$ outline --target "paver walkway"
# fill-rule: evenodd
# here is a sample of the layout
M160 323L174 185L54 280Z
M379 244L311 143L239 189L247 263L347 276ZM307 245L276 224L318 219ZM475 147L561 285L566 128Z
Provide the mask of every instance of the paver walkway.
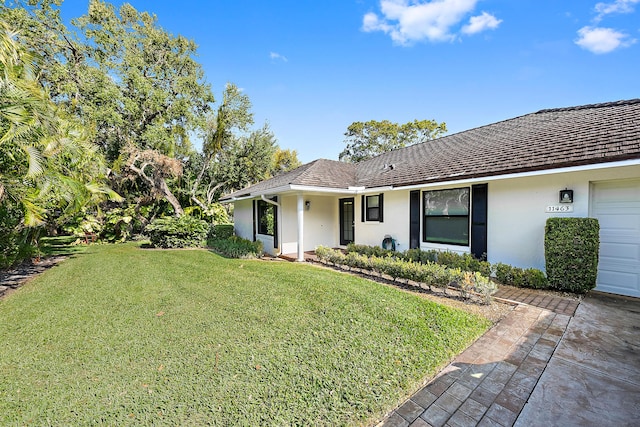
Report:
M379 424L386 427L397 426L512 426L527 401L566 329L570 319L569 315L556 313L547 309L521 304L460 355L433 380L392 412Z
M538 307L547 309L559 314L564 314L569 316L573 316L580 302L576 299L566 298L544 294L539 291L523 288L500 287L494 297L500 299L532 305Z

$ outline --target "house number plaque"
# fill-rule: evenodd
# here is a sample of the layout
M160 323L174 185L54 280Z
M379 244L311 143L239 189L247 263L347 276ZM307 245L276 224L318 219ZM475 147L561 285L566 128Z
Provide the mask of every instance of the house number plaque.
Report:
M573 212L573 205L547 205L545 209L546 214L547 213L568 213Z

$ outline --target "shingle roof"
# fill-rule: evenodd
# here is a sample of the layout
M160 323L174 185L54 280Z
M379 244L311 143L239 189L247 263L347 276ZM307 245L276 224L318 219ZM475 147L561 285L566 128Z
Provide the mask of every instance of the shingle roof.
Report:
M342 162L324 159L318 159L288 172L258 183L224 197L223 200L238 197L242 197L247 195L264 194L270 190L281 188L288 185L310 186L328 188L345 188L355 185L355 177L356 165Z
M358 164L357 181L359 186L374 187L391 185L396 186L457 180L608 162L636 158L640 158L640 99L566 108L548 109L436 139L431 141L386 153L368 161ZM385 169L384 164L393 166Z
M350 186L368 187L399 186L495 176L523 172L544 170L640 158L640 98L607 103L544 110L454 134L386 153L355 165L322 159L306 164L295 170L232 194L228 198L257 193L289 184L346 189Z

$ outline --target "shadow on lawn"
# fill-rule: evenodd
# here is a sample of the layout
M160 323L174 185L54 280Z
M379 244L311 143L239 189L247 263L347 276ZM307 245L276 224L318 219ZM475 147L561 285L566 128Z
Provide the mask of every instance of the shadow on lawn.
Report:
M44 237L40 239L40 256L25 261L7 270L0 271L0 298L12 290L16 289L43 272L70 257L74 257L81 254L86 253L89 245L77 244L77 236L58 236L54 237Z

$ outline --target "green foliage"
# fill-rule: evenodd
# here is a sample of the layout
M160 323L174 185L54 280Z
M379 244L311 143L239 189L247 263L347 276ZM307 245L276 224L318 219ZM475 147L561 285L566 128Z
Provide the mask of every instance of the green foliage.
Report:
M523 270L523 280L526 287L536 289L547 289L549 284L546 275L541 271L537 269L532 268L528 268Z
M465 272L477 272L486 277L491 276L493 270L499 283L522 287L541 289L548 288L546 277L542 271L535 269L528 269L524 270L520 268L501 263L497 263L492 266L488 261L475 258L472 254L447 251L412 249L402 252L394 252L375 246L348 244L347 250L367 255L386 256L394 256L395 258L424 264L435 263L445 266L451 269L458 269Z
M142 232L142 225L136 214L135 206L131 205L124 208L114 208L105 213L100 237L109 242L124 242L131 239L134 235ZM148 212L148 209L143 210Z
M185 215L181 217L169 217L157 218L145 227L145 232L148 236L153 246L161 248L174 248L205 247L207 235L209 228L208 224L204 221Z
M0 204L0 269L6 269L18 263L32 254L29 245L25 244L24 239L20 230L20 224L23 218L22 210L14 203L7 202Z
M393 254L394 252L390 250L377 246L360 245L353 243L349 243L346 249L347 253L354 252L370 257L373 256L380 257L389 256Z
M244 259L259 258L263 252L263 245L261 241L257 241L253 242L233 235L227 238L220 238L209 240L208 245L215 252L227 257Z
M213 224L210 228L208 236L208 240L217 239L227 239L231 238L234 234L234 224Z
M430 289L434 286L441 288L445 292L450 285L456 284L465 298L471 298L471 291L479 293L483 297L485 302L490 302L491 295L497 291L497 285L484 275L479 272L470 272L457 268L450 268L443 265L428 261L423 263L392 256L390 253L380 256L365 254L377 252L376 250L362 245L349 245L346 256L342 251L321 246L316 249L316 254L321 261L328 262L338 266L343 266L376 272L380 276L384 275L389 276L394 280L401 279L426 284ZM414 250L413 255L419 256Z
M599 224L596 218L566 218L554 217L547 220L545 231L545 255L547 276L551 287L560 290L583 293L595 288L597 275L599 248Z
M298 154L296 150L292 150L288 149L285 150L278 148L275 152L273 156L273 164L270 173L273 177L292 170L302 165L300 161L297 156Z
M349 126L345 135L346 148L339 154L339 160L354 163L370 159L380 154L411 145L428 141L438 137L446 132L446 126L445 122L439 123L432 120L416 120L401 125L387 120L379 121L372 120L367 122L354 122Z

